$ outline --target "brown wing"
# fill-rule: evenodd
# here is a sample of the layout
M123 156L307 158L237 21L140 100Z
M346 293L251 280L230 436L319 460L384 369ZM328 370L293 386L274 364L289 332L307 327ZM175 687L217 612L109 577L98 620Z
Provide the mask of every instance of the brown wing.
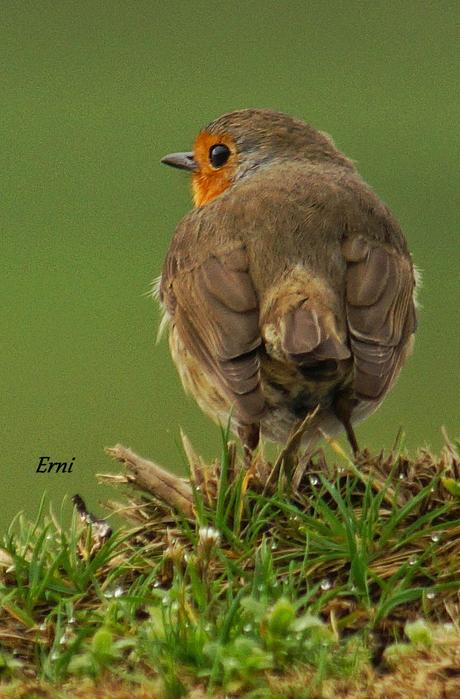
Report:
M350 336L350 342L355 364L355 377L354 386L357 397L367 400L380 400L398 374L408 340L416 328L415 310L413 296L415 281L411 262L408 257L378 243L358 236L345 240L342 250L348 265L346 280L346 310Z
M161 293L182 341L187 349L200 363L204 370L221 389L242 422L251 423L259 420L264 411L264 399L260 388L258 348L261 344L258 321L259 317L258 301L249 272L248 260L245 248L241 245L226 253L212 255L199 265L191 269L167 274L176 267L171 259L167 260L161 286Z

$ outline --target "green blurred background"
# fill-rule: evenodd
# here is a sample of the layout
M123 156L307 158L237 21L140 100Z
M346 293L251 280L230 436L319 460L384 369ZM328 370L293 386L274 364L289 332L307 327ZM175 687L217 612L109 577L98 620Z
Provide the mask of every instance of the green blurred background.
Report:
M360 443L375 449L391 446L399 426L405 427L408 447L441 446L440 425L445 425L452 436L460 436L457 408L459 328L458 128L460 121L458 26L460 3L404 0L379 2L324 0L299 2L109 1L3 1L0 43L2 58L1 92L2 164L0 171L2 244L2 423L0 522L2 529L20 507L33 515L44 488L58 507L63 495L79 492L93 509L108 492L95 484L94 473L113 468L102 447L121 441L176 471L184 467L178 434L181 425L206 457L217 454L219 432L183 393L165 342L154 344L159 315L153 301L144 295L159 272L175 225L191 206L187 176L158 164L165 152L189 148L198 129L225 111L252 106L271 107L299 117L332 134L338 146L357 162L360 170L399 217L424 280L420 325L414 354L392 394L377 414L357 429ZM41 454L60 461L76 457L72 475L42 475L35 472Z

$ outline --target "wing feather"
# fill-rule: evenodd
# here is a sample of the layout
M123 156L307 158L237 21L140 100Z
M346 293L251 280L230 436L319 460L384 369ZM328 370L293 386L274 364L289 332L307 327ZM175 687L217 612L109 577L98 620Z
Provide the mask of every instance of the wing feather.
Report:
M247 254L244 245L240 244L229 252L211 255L200 264L191 269L180 271L170 262L165 265L165 269L176 268L176 272L170 279L165 274L162 283L163 294L173 298L166 302L167 306L174 309L173 320L187 350L199 360L204 369L225 394L240 420L249 423L259 420L266 408L260 385L260 379L258 349L262 342L259 330L259 313L258 300L250 275Z
M415 284L411 258L379 243L358 236L345 241L342 250L348 264L346 282L346 309L351 345L355 366L354 386L357 397L367 400L380 400L398 375L409 337L415 332L416 323L413 296Z

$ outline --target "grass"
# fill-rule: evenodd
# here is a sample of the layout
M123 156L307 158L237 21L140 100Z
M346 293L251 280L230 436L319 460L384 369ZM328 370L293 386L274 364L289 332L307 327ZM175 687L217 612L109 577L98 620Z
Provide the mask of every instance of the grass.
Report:
M320 451L310 463L297 494L290 490L288 474L291 458L280 457L274 478L270 465L259 453L249 469L243 467L235 447L224 433L221 459L198 481L195 475L200 461L188 441L184 442L191 469L195 518L185 518L147 492L131 496L127 505L110 504L127 522L106 538L97 538L95 526L82 523L76 511L67 529L43 501L34 523L19 515L9 527L0 550L0 697L157 697L167 699L209 696L287 697L309 699L324 697L423 697L460 696L460 637L458 629L460 578L460 460L456 445L448 443L437 459L424 450L411 460L398 447L391 455L362 453L355 464L341 457L338 465L327 462Z

